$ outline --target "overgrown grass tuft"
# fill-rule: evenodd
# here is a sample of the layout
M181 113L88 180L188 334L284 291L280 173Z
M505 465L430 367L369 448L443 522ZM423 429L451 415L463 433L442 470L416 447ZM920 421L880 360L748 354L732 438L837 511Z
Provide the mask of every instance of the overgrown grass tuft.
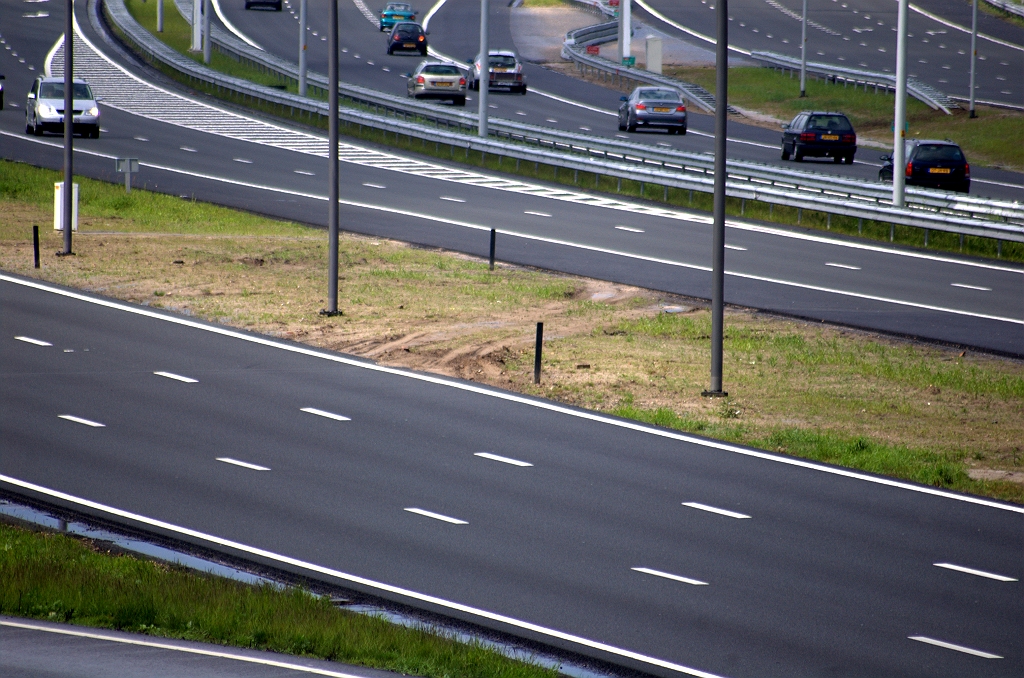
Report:
M0 523L0 614L19 616L314 657L427 677L554 678L557 672L507 658L479 645L462 643L426 630L397 626L379 618L351 613L334 607L329 600L300 589L279 589L269 585L253 586L124 556L99 553L77 539L58 534L36 533Z

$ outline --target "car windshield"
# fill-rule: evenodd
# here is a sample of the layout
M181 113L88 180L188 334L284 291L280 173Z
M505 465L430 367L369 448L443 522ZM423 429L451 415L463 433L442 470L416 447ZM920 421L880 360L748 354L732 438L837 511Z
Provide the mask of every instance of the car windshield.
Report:
M493 68L514 68L516 65L516 60L514 56L502 55L489 55L489 65Z
M809 119L806 129L821 129L838 132L852 132L853 128L846 117L841 115L812 115Z
M648 90L641 90L638 96L638 99L646 101L656 100L671 101L680 101L680 95L672 90L654 89Z
M64 99L64 83L58 82L45 82L40 84L39 99ZM89 85L82 83L73 83L73 99L78 100L92 100L93 96Z
M387 7L384 11L407 13L411 12L412 10L411 6L407 4L391 3Z
M962 162L964 157L959 147L953 145L939 144L923 144L918 147L917 153L914 158L915 162Z
M422 72L426 74L435 75L455 76L460 75L459 69L454 66L441 64L426 65Z

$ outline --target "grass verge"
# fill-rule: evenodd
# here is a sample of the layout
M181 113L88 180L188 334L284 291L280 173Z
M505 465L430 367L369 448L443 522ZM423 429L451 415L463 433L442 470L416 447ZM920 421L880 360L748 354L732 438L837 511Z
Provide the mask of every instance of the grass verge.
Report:
M123 188L83 180L80 228L73 257L44 256L41 270L32 269L31 225L52 219L49 191L57 173L0 162L0 268L113 296L366 357L385 364L451 375L716 438L968 492L1024 503L1024 448L1024 363L734 309L727 313L724 362L728 400L702 399L709 361L710 313L692 300L586 279L503 265L493 272L479 259L372 238L349 236L342 238L340 296L344 317L322 318L328 252L323 232L137 190L123 214L109 208ZM533 332L537 320L547 325L542 386L532 384ZM43 252L59 250L58 233L42 228ZM18 191L6 191L10 172L21 178ZM160 214L172 216L157 234ZM674 314L664 312L665 305L684 307Z
M282 589L269 585L254 586L131 557L102 552L94 543L54 533L34 532L0 523L0 614L25 617L298 655L427 677L555 678L555 671L512 660L478 644L458 642L436 632L395 625L380 618L348 612L332 605L329 599L298 588Z
M519 161L479 152L464 152L438 144L429 144L415 138L383 132L359 125L343 124L339 130L346 136L428 157L542 181L572 186L580 190L615 194L663 203L675 207L710 212L712 208L712 195L667 188L655 184L616 179L591 173L560 171L554 166ZM954 234L932 232L926 237L924 230L849 217L831 216L826 213L771 205L762 202L727 199L727 214L784 225L830 231L894 244L1024 262L1024 243L999 243L992 239L969 236L962 239ZM165 32L156 34L156 5L138 0L126 0L127 8L141 25L176 50L198 61L201 57L188 51L190 36L189 26L176 11L165 12ZM211 66L224 73L263 84L285 86L294 93L295 85L214 51ZM311 118L287 109L248 101L244 103L211 88L207 93L269 114L316 127L326 127L326 118ZM887 98L861 93L864 99L878 106ZM746 69L757 72L755 79L771 72L766 69ZM171 78L181 78L175 71L160 68ZM702 77L707 77L707 69L697 69ZM197 83L185 83L196 88Z

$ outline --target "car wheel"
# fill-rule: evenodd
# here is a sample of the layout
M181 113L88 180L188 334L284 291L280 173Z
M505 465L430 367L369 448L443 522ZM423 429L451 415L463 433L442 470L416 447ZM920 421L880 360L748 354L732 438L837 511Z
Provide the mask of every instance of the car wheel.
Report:
M100 136L100 130L98 126L97 126L92 129L90 134L90 138L94 139L98 139Z
M420 51L420 55L424 57L426 57L428 53L427 49L426 48L422 48Z
M854 157L856 157L852 154L848 154L845 159L846 164L851 165L854 163Z
M35 136L43 136L43 129L39 125L37 120L33 120L32 133Z
M627 132L631 133L635 133L637 130L637 126L635 122L627 118Z
M687 129L686 125L676 129L676 134L681 135L686 135L687 133Z
M787 146L783 144L781 154L781 158L783 161L787 161L791 158L791 153Z
M834 163L838 164L842 164L844 160L844 156L840 155L834 155L833 158Z
M464 96L460 96L453 99L453 104L456 106L460 106L464 107L466 104L466 100Z
M0 110L3 110L4 104L4 100L3 93L4 92L0 91Z
M795 162L802 162L804 158L803 150L798 149L794 149L793 158Z
M527 85L524 84L520 89L520 94L522 95L526 95L527 93Z

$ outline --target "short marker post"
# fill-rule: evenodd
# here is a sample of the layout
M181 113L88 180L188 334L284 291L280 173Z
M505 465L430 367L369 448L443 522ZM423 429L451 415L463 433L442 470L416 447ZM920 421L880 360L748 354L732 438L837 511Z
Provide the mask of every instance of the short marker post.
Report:
M493 271L495 264L496 233L496 229L491 228L490 233L489 263L489 270Z
M539 385L541 374L542 347L543 339L543 322L538 322L536 329L535 361L534 366L534 383Z
M38 225L33 225L33 239L34 261L34 268L39 269L40 267L40 256L39 233L39 229Z

